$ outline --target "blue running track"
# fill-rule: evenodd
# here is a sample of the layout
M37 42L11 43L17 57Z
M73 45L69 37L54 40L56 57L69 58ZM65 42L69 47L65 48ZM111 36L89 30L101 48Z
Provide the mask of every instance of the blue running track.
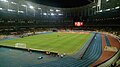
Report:
M107 46L111 46L110 42L106 34L105 37L105 38Z

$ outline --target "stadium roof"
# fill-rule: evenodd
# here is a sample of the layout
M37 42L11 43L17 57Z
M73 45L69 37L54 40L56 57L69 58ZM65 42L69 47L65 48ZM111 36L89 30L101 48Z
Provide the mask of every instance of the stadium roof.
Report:
M41 4L49 6L58 7L63 8L67 8L78 7L86 5L92 2L94 0L28 0L39 4Z

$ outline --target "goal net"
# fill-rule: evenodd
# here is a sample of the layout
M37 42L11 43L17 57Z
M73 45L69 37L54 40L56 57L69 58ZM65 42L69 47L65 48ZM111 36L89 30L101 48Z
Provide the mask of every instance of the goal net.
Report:
M26 44L24 43L17 43L16 42L15 47L22 48L26 48Z

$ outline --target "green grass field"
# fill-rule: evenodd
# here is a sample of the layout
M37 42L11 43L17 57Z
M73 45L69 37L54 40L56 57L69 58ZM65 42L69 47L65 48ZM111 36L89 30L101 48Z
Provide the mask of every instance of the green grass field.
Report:
M68 33L50 33L48 34L43 34L31 36L22 38L15 39L13 40L8 40L2 41L1 40L0 45L15 46L16 43L25 43L27 47L27 48L31 48L35 49L44 50L56 52L60 53L73 54L79 51L89 39L90 38L92 34L84 34Z

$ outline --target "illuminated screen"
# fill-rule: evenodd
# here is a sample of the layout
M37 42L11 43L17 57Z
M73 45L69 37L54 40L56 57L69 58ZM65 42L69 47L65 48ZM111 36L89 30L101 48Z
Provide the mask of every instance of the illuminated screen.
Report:
M83 26L83 22L75 22L75 26Z

